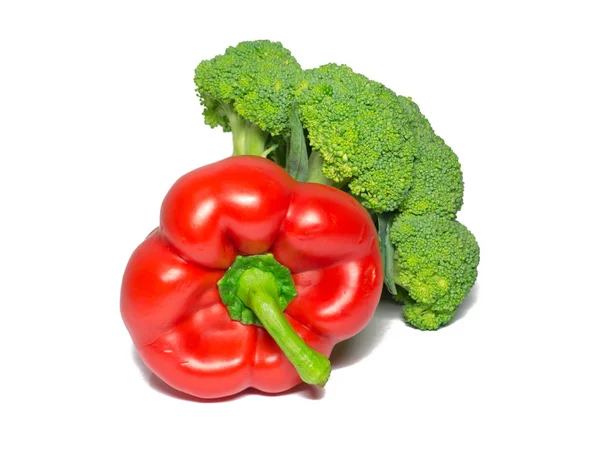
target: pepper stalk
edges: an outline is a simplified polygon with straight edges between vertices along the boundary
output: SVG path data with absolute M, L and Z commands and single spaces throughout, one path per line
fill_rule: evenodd
M 306 344 L 293 328 L 282 312 L 297 294 L 290 270 L 276 261 L 272 254 L 239 256 L 218 283 L 221 298 L 233 320 L 237 320 L 245 324 L 253 324 L 264 327 L 296 369 L 301 379 L 305 382 L 323 387 L 328 380 L 331 370 L 331 365 L 329 359 Z

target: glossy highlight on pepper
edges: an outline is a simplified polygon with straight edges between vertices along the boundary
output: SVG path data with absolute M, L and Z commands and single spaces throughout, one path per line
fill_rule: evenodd
M 200 398 L 214 398 L 235 394 L 249 387 L 271 393 L 284 391 L 302 382 L 298 370 L 264 326 L 234 320 L 220 296 L 218 284 L 238 256 L 270 255 L 290 272 L 297 294 L 282 311 L 281 317 L 308 348 L 327 358 L 335 344 L 358 333 L 371 319 L 382 291 L 382 266 L 376 230 L 367 211 L 352 197 L 333 188 L 318 184 L 296 182 L 281 168 L 269 160 L 251 156 L 237 156 L 197 169 L 180 178 L 167 193 L 161 209 L 160 227 L 144 240 L 132 254 L 124 274 L 121 295 L 121 311 L 124 322 L 143 361 L 155 374 L 172 387 Z M 291 353 L 305 353 L 296 348 L 292 347 Z

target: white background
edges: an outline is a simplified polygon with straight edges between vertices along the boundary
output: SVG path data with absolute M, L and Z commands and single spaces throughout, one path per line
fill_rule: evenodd
M 598 14 L 592 1 L 536 2 L 313 2 L 14 2 L 0 6 L 0 211 L 1 431 L 1 451 L 190 450 L 459 450 L 463 451 L 600 450 L 599 296 L 598 183 L 600 108 Z M 265 38 L 282 41 L 306 69 L 330 62 L 344 63 L 401 94 L 413 97 L 439 133 L 459 155 L 466 181 L 465 206 L 458 216 L 476 235 L 482 248 L 479 280 L 454 323 L 438 332 L 421 332 L 404 325 L 399 307 L 384 300 L 366 330 L 334 350 L 332 378 L 323 392 L 303 386 L 278 397 L 251 392 L 221 402 L 203 403 L 172 393 L 138 361 L 118 312 L 121 275 L 132 250 L 157 225 L 160 202 L 172 183 L 185 172 L 230 154 L 230 136 L 205 126 L 193 86 L 194 66 L 240 41 Z

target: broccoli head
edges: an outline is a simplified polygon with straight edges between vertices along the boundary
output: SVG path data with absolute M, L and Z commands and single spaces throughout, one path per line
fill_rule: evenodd
M 311 158 L 311 166 L 318 165 L 324 177 L 332 181 L 332 185 L 340 187 L 347 186 L 348 190 L 363 203 L 365 207 L 377 213 L 395 210 L 404 198 L 411 183 L 415 145 L 408 118 L 395 93 L 383 85 L 354 72 L 345 65 L 329 64 L 304 72 L 304 79 L 297 92 L 299 114 L 313 153 L 318 153 L 318 158 Z M 322 178 L 314 178 L 310 181 L 323 182 Z M 309 174 L 319 174 L 309 167 Z
M 236 47 L 229 47 L 224 54 L 202 62 L 196 67 L 194 80 L 197 87 L 197 93 L 204 108 L 205 122 L 212 127 L 220 126 L 225 131 L 232 131 L 235 155 L 249 154 L 260 155 L 265 151 L 266 144 L 270 136 L 278 136 L 289 132 L 289 118 L 294 94 L 302 75 L 302 69 L 290 52 L 279 43 L 266 40 L 241 42 Z
M 399 101 L 403 105 L 406 116 L 409 120 L 416 144 L 416 154 L 413 169 L 412 183 L 408 193 L 401 203 L 400 212 L 418 215 L 433 213 L 449 218 L 455 218 L 462 205 L 464 188 L 461 167 L 457 156 L 433 130 L 428 120 L 421 113 L 418 106 L 409 98 L 399 96 Z
M 479 247 L 475 238 L 467 228 L 457 221 L 435 214 L 415 215 L 402 213 L 396 216 L 390 230 L 390 238 L 396 250 L 394 266 L 394 278 L 396 283 L 403 288 L 397 298 L 404 303 L 404 316 L 407 322 L 419 329 L 432 330 L 450 322 L 454 316 L 458 307 L 470 290 L 476 279 L 479 260 Z

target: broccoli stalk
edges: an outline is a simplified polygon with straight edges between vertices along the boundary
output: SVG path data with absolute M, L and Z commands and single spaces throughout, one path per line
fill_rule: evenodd
M 305 182 L 319 183 L 325 185 L 344 190 L 350 179 L 342 179 L 337 182 L 326 177 L 323 172 L 324 161 L 322 155 L 318 152 L 310 152 L 310 157 L 308 158 L 307 175 Z
M 335 182 L 325 177 L 322 170 L 324 161 L 323 162 L 323 158 L 319 152 L 312 152 L 308 160 L 308 174 L 306 182 L 318 183 L 326 185 L 333 186 Z
M 220 113 L 224 115 L 227 119 L 229 128 L 232 133 L 233 141 L 233 155 L 255 155 L 260 156 L 266 151 L 266 144 L 270 134 L 262 130 L 255 124 L 245 119 L 235 112 L 233 105 L 222 103 L 220 107 Z

